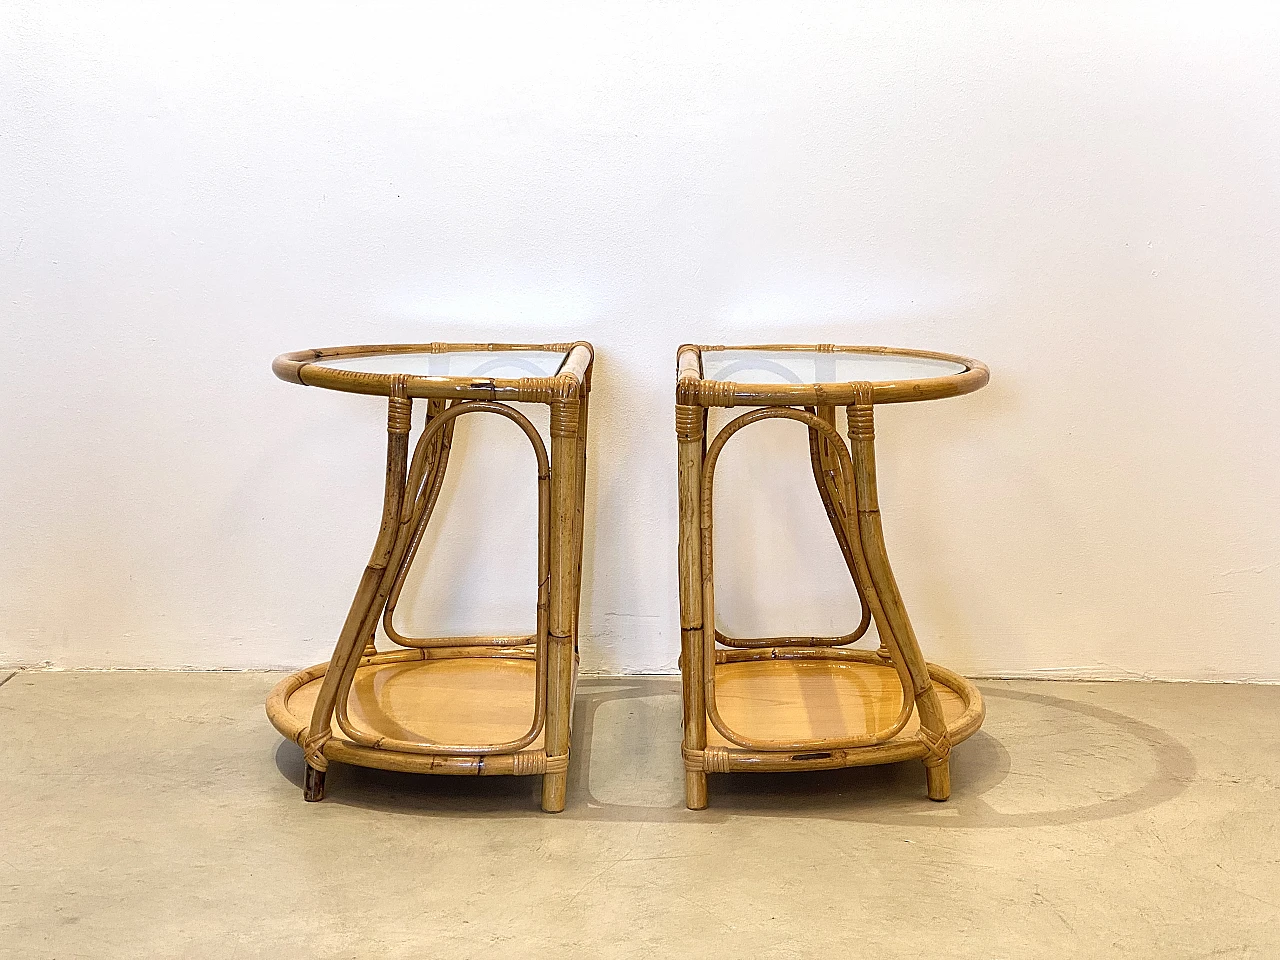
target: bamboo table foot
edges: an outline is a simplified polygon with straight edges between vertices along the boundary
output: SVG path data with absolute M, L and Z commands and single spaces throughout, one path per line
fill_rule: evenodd
M 536 345 L 434 343 L 330 348 L 282 355 L 272 366 L 277 375 L 289 382 L 388 397 L 387 466 L 382 521 L 373 550 L 330 661 L 290 675 L 271 692 L 266 711 L 277 731 L 301 745 L 306 762 L 304 800 L 322 800 L 329 761 L 409 772 L 467 775 L 542 775 L 542 808 L 554 813 L 564 809 L 573 693 L 577 672 L 577 624 L 580 593 L 587 422 L 592 353 L 587 343 Z M 536 631 L 529 636 L 409 637 L 397 631 L 393 614 L 443 484 L 457 419 L 473 412 L 505 417 L 523 432 L 535 453 L 538 479 L 538 567 Z M 546 403 L 550 408 L 550 456 L 537 429 L 512 403 Z M 410 455 L 412 402 L 426 399 L 426 423 Z M 374 640 L 379 626 L 398 650 L 379 651 Z
M 950 797 L 950 749 L 980 728 L 985 706 L 976 687 L 959 675 L 924 660 L 888 561 L 879 511 L 874 444 L 874 404 L 953 397 L 981 388 L 990 376 L 978 361 L 943 354 L 872 347 L 800 346 L 711 347 L 686 345 L 677 354 L 676 422 L 679 451 L 681 658 L 687 807 L 700 810 L 707 805 L 707 773 L 828 769 L 918 759 L 925 765 L 927 796 L 940 802 Z M 862 619 L 853 632 L 837 637 L 732 638 L 716 628 L 713 559 L 713 491 L 715 467 L 724 445 L 742 428 L 765 419 L 795 420 L 807 430 L 814 481 L 861 601 Z M 751 408 L 731 421 L 708 443 L 708 409 L 739 406 Z M 875 650 L 851 646 L 866 636 L 873 622 L 880 643 Z M 847 408 L 848 444 L 837 430 L 836 407 Z

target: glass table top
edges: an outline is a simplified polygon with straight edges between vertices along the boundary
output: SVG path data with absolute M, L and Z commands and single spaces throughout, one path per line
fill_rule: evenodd
M 438 377 L 517 379 L 531 377 L 554 377 L 567 357 L 564 352 L 524 350 L 500 351 L 467 351 L 432 353 L 387 353 L 372 355 L 332 358 L 310 361 L 308 365 L 362 373 Z
M 799 384 L 865 382 L 891 382 L 937 378 L 960 374 L 969 368 L 954 361 L 924 357 L 852 352 L 822 352 L 814 350 L 779 350 L 729 349 L 725 350 L 701 350 L 703 379 L 752 384 Z

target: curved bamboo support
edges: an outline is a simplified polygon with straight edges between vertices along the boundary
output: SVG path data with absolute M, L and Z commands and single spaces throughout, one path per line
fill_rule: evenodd
M 520 636 L 516 635 L 490 636 L 486 635 L 475 635 L 473 636 L 457 636 L 406 638 L 395 639 L 397 645 L 410 649 L 449 649 L 461 647 L 471 650 L 478 648 L 491 647 L 499 651 L 523 648 L 537 643 L 537 635 Z
M 758 637 L 745 638 L 728 636 L 717 629 L 715 633 L 716 642 L 728 647 L 740 649 L 764 649 L 787 646 L 804 648 L 825 647 L 836 648 L 856 642 L 864 634 L 856 632 L 839 636 L 804 636 Z
M 402 565 L 405 525 L 410 512 L 424 500 L 420 494 L 417 498 L 410 497 L 410 491 L 417 490 L 421 484 L 428 455 L 433 448 L 430 438 L 437 435 L 433 422 L 438 422 L 451 436 L 453 417 L 442 417 L 442 401 L 429 402 L 428 422 L 415 448 L 412 460 L 406 470 L 400 471 L 401 487 L 399 502 L 398 526 L 393 539 L 389 558 L 361 626 L 362 633 L 365 638 L 364 656 L 377 655 L 374 637 L 380 612 L 384 610 L 392 583 L 387 578 Z M 362 659 L 351 655 L 339 675 L 335 705 L 340 725 L 344 723 L 348 693 Z M 411 406 L 406 406 L 396 428 L 404 432 L 407 448 L 407 437 L 411 429 Z M 408 376 L 397 376 L 395 380 L 399 392 L 407 397 Z
M 427 455 L 419 456 L 419 451 L 428 450 L 460 415 L 483 412 L 506 417 L 522 429 L 534 450 L 538 466 L 539 522 L 538 596 L 537 669 L 534 719 L 525 736 L 500 744 L 471 745 L 402 740 L 390 737 L 372 737 L 360 731 L 349 721 L 347 696 L 355 671 L 353 666 L 344 672 L 336 703 L 336 714 L 339 727 L 350 740 L 360 746 L 411 753 L 462 756 L 517 752 L 532 743 L 542 731 L 547 710 L 547 576 L 549 564 L 550 515 L 551 511 L 550 468 L 545 448 L 536 428 L 524 415 L 504 404 L 487 401 L 470 401 L 451 405 L 428 424 L 418 442 L 409 484 L 419 483 L 424 489 L 411 504 L 406 497 L 399 518 L 399 529 L 387 569 L 395 570 L 391 582 L 385 577 L 376 594 L 376 603 L 386 606 L 393 583 L 402 583 L 408 572 L 410 543 L 419 539 L 434 500 L 425 488 L 429 484 L 437 488 L 443 469 L 434 478 L 428 476 Z
M 393 642 L 406 647 L 445 645 L 432 640 L 421 643 L 401 635 L 394 626 L 394 612 L 400 598 L 408 572 L 414 560 L 442 489 L 448 463 L 456 421 L 449 421 L 444 429 L 434 435 L 431 443 L 424 443 L 426 432 L 420 439 L 415 451 L 414 462 L 411 468 L 408 489 L 419 491 L 414 503 L 420 514 L 420 521 L 416 524 L 404 561 L 393 582 L 382 618 L 384 631 Z M 428 400 L 427 426 L 446 409 L 444 401 Z
M 368 635 L 365 626 L 390 560 L 395 541 L 401 505 L 403 498 L 412 402 L 406 395 L 404 381 L 397 379 L 388 401 L 388 445 L 383 514 L 379 531 L 371 557 L 363 574 L 330 661 L 305 740 L 302 745 L 308 768 L 317 772 L 307 774 L 307 785 L 304 794 L 307 800 L 321 800 L 324 793 L 324 775 L 328 764 L 324 751 L 325 744 L 332 736 L 331 724 L 334 707 L 341 690 L 349 689 L 350 681 L 344 687 L 341 682 L 350 664 L 358 663 L 364 637 Z
M 915 685 L 891 627 L 865 569 L 865 560 L 850 541 L 855 581 L 862 579 L 868 603 L 882 637 L 888 640 L 892 661 L 902 687 L 902 706 L 896 721 L 888 727 L 865 735 L 815 740 L 765 740 L 747 737 L 732 730 L 720 715 L 715 696 L 715 646 L 713 638 L 703 638 L 702 653 L 705 710 L 714 727 L 727 741 L 745 749 L 761 751 L 833 750 L 874 746 L 892 739 L 904 728 L 913 713 Z M 854 464 L 843 442 L 831 424 L 808 412 L 788 407 L 763 407 L 741 415 L 725 426 L 710 445 L 703 463 L 700 490 L 702 609 L 703 624 L 714 624 L 713 532 L 712 527 L 714 469 L 720 453 L 729 439 L 749 424 L 765 419 L 776 418 L 796 420 L 831 441 L 840 465 L 841 495 L 845 503 L 854 503 Z
M 951 743 L 941 706 L 890 566 L 885 546 L 879 505 L 875 463 L 873 389 L 870 383 L 853 383 L 855 403 L 848 407 L 849 436 L 853 465 L 860 539 L 870 579 L 897 648 L 894 652 L 903 658 L 910 675 L 920 717 L 920 738 L 926 749 L 925 761 L 928 795 L 933 800 L 947 800 L 950 792 L 949 759 Z
M 853 481 L 843 482 L 840 459 L 836 454 L 830 437 L 810 428 L 808 432 L 811 462 L 815 482 L 837 541 L 858 594 L 861 611 L 860 622 L 854 631 L 839 640 L 838 646 L 855 642 L 867 633 L 872 619 L 863 584 L 858 580 L 851 539 L 856 537 L 856 529 L 851 535 L 850 526 L 856 527 L 856 514 L 851 503 L 845 499 L 843 491 Z M 834 430 L 836 425 L 835 408 L 827 406 L 814 408 L 809 411 L 830 425 Z

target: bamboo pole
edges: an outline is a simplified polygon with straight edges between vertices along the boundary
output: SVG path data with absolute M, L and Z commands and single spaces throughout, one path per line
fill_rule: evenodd
M 545 749 L 549 760 L 567 756 L 569 747 L 575 660 L 573 645 L 574 613 L 572 607 L 577 591 L 574 582 L 577 569 L 575 542 L 577 506 L 580 412 L 578 381 L 571 377 L 564 377 L 562 398 L 551 404 L 551 477 L 550 602 L 548 636 L 548 705 L 545 730 Z M 543 774 L 542 807 L 546 812 L 559 812 L 564 809 L 567 789 L 567 771 Z
M 585 508 L 588 447 L 589 395 L 589 373 L 588 382 L 584 383 L 579 402 L 579 418 L 577 435 L 579 455 L 576 465 L 575 515 L 573 558 L 575 566 L 573 581 L 574 594 L 572 603 L 573 625 L 573 649 L 577 655 L 579 648 L 579 626 L 582 585 L 582 571 L 585 530 Z
M 685 695 L 683 699 L 683 754 L 686 760 L 685 783 L 686 806 L 694 811 L 707 806 L 707 779 L 705 769 L 689 763 L 690 754 L 700 754 L 706 749 L 706 712 L 704 694 L 704 634 L 700 528 L 701 478 L 706 416 L 704 408 L 686 405 L 676 405 L 676 425 L 679 453 L 679 530 L 678 553 L 681 627 L 681 649 L 680 664 Z

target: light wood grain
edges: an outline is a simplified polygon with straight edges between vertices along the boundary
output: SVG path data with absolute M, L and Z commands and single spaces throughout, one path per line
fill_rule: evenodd
M 373 739 L 388 737 L 404 740 L 425 740 L 481 746 L 516 739 L 528 729 L 534 716 L 536 696 L 536 666 L 534 660 L 491 657 L 460 657 L 447 659 L 384 663 L 361 667 L 356 672 L 348 699 L 348 717 L 355 728 Z M 318 679 L 303 684 L 286 701 L 286 710 L 301 723 L 309 720 L 321 685 Z M 541 748 L 541 734 L 529 746 Z
M 720 714 L 733 729 L 751 737 L 790 740 L 835 740 L 868 734 L 892 724 L 902 707 L 902 689 L 893 666 L 853 661 L 773 659 L 716 664 L 716 688 Z M 943 685 L 936 685 L 947 722 L 954 723 L 964 714 L 967 704 L 962 694 Z M 914 740 L 920 723 L 915 711 L 895 739 Z M 708 731 L 707 744 L 728 747 L 733 746 L 712 728 Z

